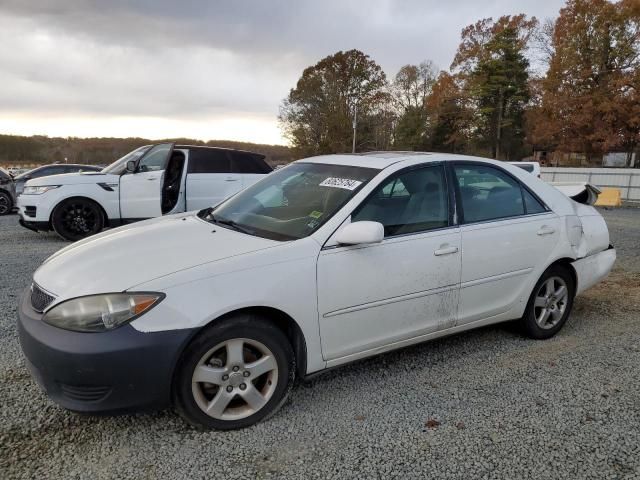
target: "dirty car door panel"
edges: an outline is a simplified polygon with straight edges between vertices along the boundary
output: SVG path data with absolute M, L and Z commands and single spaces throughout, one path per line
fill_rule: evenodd
M 351 221 L 379 221 L 385 228 L 386 238 L 378 244 L 324 248 L 318 259 L 318 298 L 323 352 L 326 360 L 331 360 L 450 327 L 455 324 L 460 276 L 460 230 L 450 226 L 448 197 L 443 167 L 435 166 L 409 172 L 383 183 L 352 215 Z M 398 201 L 401 196 L 406 197 L 403 202 Z M 393 182 L 397 182 L 395 187 L 388 187 Z

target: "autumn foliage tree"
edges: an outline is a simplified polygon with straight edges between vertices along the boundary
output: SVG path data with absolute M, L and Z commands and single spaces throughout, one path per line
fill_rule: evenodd
M 541 101 L 529 114 L 532 141 L 564 152 L 584 152 L 589 158 L 612 150 L 633 151 L 640 141 L 640 3 L 636 0 L 625 0 L 615 3 L 604 0 L 569 0 L 554 24 L 549 69 L 541 84 Z
M 465 28 L 462 33 L 462 40 L 451 67 L 462 82 L 465 96 L 470 107 L 474 109 L 473 132 L 476 146 L 486 149 L 493 158 L 506 159 L 515 159 L 523 154 L 525 133 L 524 128 L 524 112 L 529 100 L 528 82 L 529 76 L 529 62 L 525 55 L 531 38 L 538 24 L 535 18 L 528 19 L 525 15 L 502 16 L 494 22 L 490 17 Z
M 456 77 L 442 70 L 437 78 L 429 94 L 425 100 L 425 109 L 428 117 L 427 126 L 428 150 L 461 153 L 469 151 L 469 143 L 471 136 L 471 111 L 467 108 L 460 84 Z
M 394 148 L 401 150 L 424 150 L 427 144 L 427 126 L 428 114 L 425 105 L 426 100 L 429 95 L 436 80 L 437 72 L 432 62 L 426 60 L 418 65 L 404 65 L 396 75 L 391 86 L 391 93 L 396 115 L 394 134 Z
M 429 150 L 478 154 L 505 160 L 523 159 L 537 149 L 585 154 L 593 163 L 601 161 L 602 154 L 611 151 L 640 152 L 640 0 L 568 0 L 556 19 L 546 19 L 541 26 L 536 18 L 521 14 L 482 19 L 462 29 L 459 46 L 449 70 L 438 73 L 431 62 L 403 66 L 389 83 L 381 68 L 365 54 L 356 50 L 336 53 L 305 69 L 296 86 L 282 104 L 280 118 L 282 128 L 299 155 L 350 151 L 355 105 L 358 111 L 357 150 Z
M 349 152 L 352 146 L 352 123 L 357 107 L 358 127 L 358 149 L 375 147 L 378 140 L 377 122 L 384 117 L 384 107 L 388 99 L 386 75 L 381 68 L 367 55 L 357 50 L 344 51 L 340 51 L 321 60 L 316 64 L 305 69 L 297 83 L 281 106 L 279 120 L 284 133 L 299 155 L 313 155 L 326 153 Z

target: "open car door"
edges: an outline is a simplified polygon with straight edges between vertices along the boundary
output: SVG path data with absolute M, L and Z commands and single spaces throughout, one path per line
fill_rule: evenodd
M 134 172 L 125 172 L 120 178 L 120 212 L 122 221 L 132 221 L 161 216 L 161 199 L 164 174 L 168 161 L 171 156 L 174 147 L 173 143 L 154 144 L 138 161 Z

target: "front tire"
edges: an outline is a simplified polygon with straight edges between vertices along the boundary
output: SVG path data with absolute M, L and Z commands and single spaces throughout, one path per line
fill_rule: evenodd
M 4 191 L 0 191 L 0 216 L 10 214 L 13 208 L 13 201 L 10 195 Z
M 271 416 L 284 404 L 293 385 L 295 376 L 295 362 L 292 347 L 284 334 L 265 319 L 247 314 L 230 318 L 206 330 L 193 340 L 183 354 L 175 375 L 173 389 L 175 407 L 183 418 L 196 427 L 229 430 L 247 427 Z
M 575 295 L 575 284 L 572 276 L 566 267 L 556 265 L 548 268 L 537 283 L 531 295 L 524 315 L 521 322 L 525 334 L 534 339 L 545 339 L 550 338 L 558 332 L 566 322 L 571 312 Z
M 103 229 L 104 223 L 104 219 L 101 208 L 94 202 L 90 200 L 81 198 L 71 198 L 63 201 L 54 208 L 51 221 L 53 229 L 59 236 L 66 240 L 72 241 L 76 241 L 98 233 Z

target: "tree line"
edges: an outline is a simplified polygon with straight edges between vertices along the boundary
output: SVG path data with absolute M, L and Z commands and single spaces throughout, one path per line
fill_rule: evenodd
M 33 136 L 0 135 L 0 165 L 32 165 L 54 163 L 64 163 L 66 158 L 68 163 L 75 163 L 99 165 L 108 165 L 118 158 L 140 146 L 170 141 L 180 144 L 209 146 L 229 148 L 252 151 L 266 155 L 266 159 L 270 164 L 275 165 L 287 163 L 293 160 L 293 153 L 288 147 L 279 145 L 268 145 L 234 141 L 216 140 L 205 142 L 199 140 L 184 138 L 161 140 L 152 140 L 141 138 L 89 138 Z
M 518 160 L 530 155 L 534 150 L 564 153 L 578 153 L 593 161 L 610 151 L 633 152 L 638 149 L 640 140 L 640 1 L 568 0 L 556 19 L 543 22 L 523 14 L 483 19 L 462 29 L 460 45 L 449 69 L 439 71 L 431 61 L 403 66 L 390 80 L 376 62 L 363 52 L 356 50 L 340 51 L 305 69 L 296 85 L 282 103 L 279 116 L 281 128 L 298 156 L 352 151 L 354 120 L 356 124 L 356 150 L 428 150 L 482 155 L 505 160 Z

